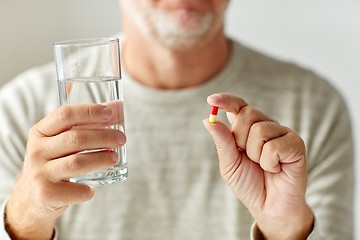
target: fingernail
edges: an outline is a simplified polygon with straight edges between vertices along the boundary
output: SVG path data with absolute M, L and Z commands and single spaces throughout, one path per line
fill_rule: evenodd
M 217 94 L 213 94 L 209 96 L 208 95 L 208 99 L 212 99 L 210 100 L 215 101 L 217 102 L 221 100 L 221 95 Z
M 110 108 L 106 107 L 105 106 L 102 110 L 102 116 L 104 119 L 108 119 L 110 118 L 112 114 L 112 110 Z
M 115 151 L 112 155 L 112 161 L 115 163 L 119 162 L 118 161 L 118 155 Z
M 117 141 L 120 145 L 123 145 L 125 143 L 125 139 L 124 134 L 123 134 L 120 132 L 119 131 L 116 135 Z

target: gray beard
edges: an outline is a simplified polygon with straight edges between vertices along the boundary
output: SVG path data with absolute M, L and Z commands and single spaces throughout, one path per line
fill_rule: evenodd
M 186 20 L 186 26 L 181 26 L 178 19 L 170 13 L 161 10 L 155 9 L 151 5 L 146 3 L 140 4 L 136 4 L 131 0 L 122 0 L 123 11 L 127 11 L 128 15 L 144 36 L 166 47 L 177 50 L 186 50 L 202 43 L 206 43 L 209 38 L 211 37 L 209 33 L 215 21 L 215 17 L 213 14 L 209 13 L 205 15 L 199 15 L 196 13 L 193 14 L 197 16 L 190 16 L 191 20 Z

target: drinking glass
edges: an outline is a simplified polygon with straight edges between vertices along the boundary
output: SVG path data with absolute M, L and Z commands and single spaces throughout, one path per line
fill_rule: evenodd
M 101 104 L 110 107 L 112 111 L 111 125 L 106 126 L 99 124 L 76 126 L 87 129 L 112 128 L 125 132 L 123 104 L 123 99 L 120 57 L 119 39 L 115 38 L 102 38 L 100 39 L 87 39 L 59 42 L 54 44 L 54 50 L 60 105 L 75 104 L 87 104 L 92 103 Z M 70 178 L 70 181 L 95 186 L 105 185 L 123 181 L 127 179 L 128 173 L 126 153 L 126 147 L 125 145 L 120 148 L 112 149 L 118 153 L 118 161 L 113 167 L 102 169 L 87 173 L 83 175 Z M 90 149 L 76 154 L 98 151 L 103 151 L 107 149 Z

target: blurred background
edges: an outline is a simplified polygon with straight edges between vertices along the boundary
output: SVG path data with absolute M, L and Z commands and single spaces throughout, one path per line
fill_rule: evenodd
M 244 0 L 238 1 L 232 0 L 227 14 L 226 30 L 229 35 L 247 45 L 265 52 L 276 57 L 296 63 L 312 70 L 326 78 L 341 91 L 347 102 L 353 117 L 354 137 L 360 136 L 360 8 L 360 0 L 296 0 L 292 1 L 284 0 Z M 44 0 L 26 1 L 0 0 L 0 86 L 12 79 L 18 74 L 27 69 L 53 60 L 53 54 L 52 43 L 60 41 L 81 38 L 110 36 L 121 31 L 121 21 L 118 0 L 63 0 L 59 2 Z M 356 172 L 360 172 L 360 137 L 355 139 L 356 157 Z M 356 193 L 356 202 L 360 204 L 360 180 L 357 178 Z M 360 227 L 360 207 L 356 206 L 356 218 L 355 225 Z M 360 239 L 360 228 L 355 227 L 356 231 L 355 239 Z

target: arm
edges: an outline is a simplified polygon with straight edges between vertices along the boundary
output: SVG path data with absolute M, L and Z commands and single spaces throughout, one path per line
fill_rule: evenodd
M 125 136 L 120 130 L 100 128 L 90 130 L 83 127 L 73 128 L 80 125 L 85 126 L 100 122 L 106 125 L 111 125 L 112 112 L 110 108 L 100 105 L 93 104 L 89 105 L 76 105 L 60 107 L 30 129 L 26 154 L 23 167 L 14 189 L 7 203 L 5 211 L 6 219 L 6 229 L 11 239 L 51 239 L 56 219 L 63 214 L 69 205 L 83 202 L 92 198 L 95 190 L 88 186 L 69 182 L 68 178 L 77 176 L 96 169 L 106 168 L 115 164 L 117 157 L 115 152 L 108 150 L 99 152 L 75 154 L 84 150 L 100 148 L 109 149 L 120 147 L 125 143 Z
M 314 212 L 315 218 L 315 225 L 314 232 L 318 228 L 321 239 L 353 239 L 353 223 L 354 211 L 353 207 L 354 195 L 354 150 L 351 125 L 350 119 L 346 104 L 341 96 L 335 91 L 329 90 L 330 98 L 326 98 L 328 103 L 326 108 L 321 105 L 322 108 L 315 112 L 312 121 L 312 137 L 307 139 L 308 145 L 308 157 L 310 160 L 308 166 L 309 171 L 308 178 L 309 182 L 306 195 L 307 202 Z M 320 239 L 318 238 L 309 238 L 312 239 Z
M 306 202 L 313 211 L 315 218 L 313 231 L 307 239 L 309 240 L 330 239 L 353 239 L 353 218 L 354 212 L 353 208 L 354 192 L 354 154 L 351 124 L 349 115 L 346 104 L 341 96 L 337 91 L 332 88 L 326 88 L 321 95 L 324 101 L 316 104 L 310 100 L 311 106 L 307 106 L 307 109 L 312 108 L 304 118 L 309 125 L 299 131 L 305 136 L 304 140 L 307 142 L 308 168 L 308 185 L 306 195 Z M 260 237 L 252 239 L 261 239 L 261 233 L 256 224 L 253 224 L 253 235 Z
M 232 129 L 228 128 L 224 123 L 218 121 L 213 124 L 204 119 L 204 123 L 213 138 L 217 148 L 221 175 L 238 199 L 242 201 L 254 218 L 260 230 L 266 239 L 306 239 L 313 229 L 314 216 L 312 211 L 305 201 L 305 195 L 307 183 L 307 172 L 305 146 L 301 138 L 291 130 L 281 125 L 258 110 L 248 105 L 241 98 L 226 94 L 216 94 L 208 98 L 209 104 L 218 106 L 227 113 Z

